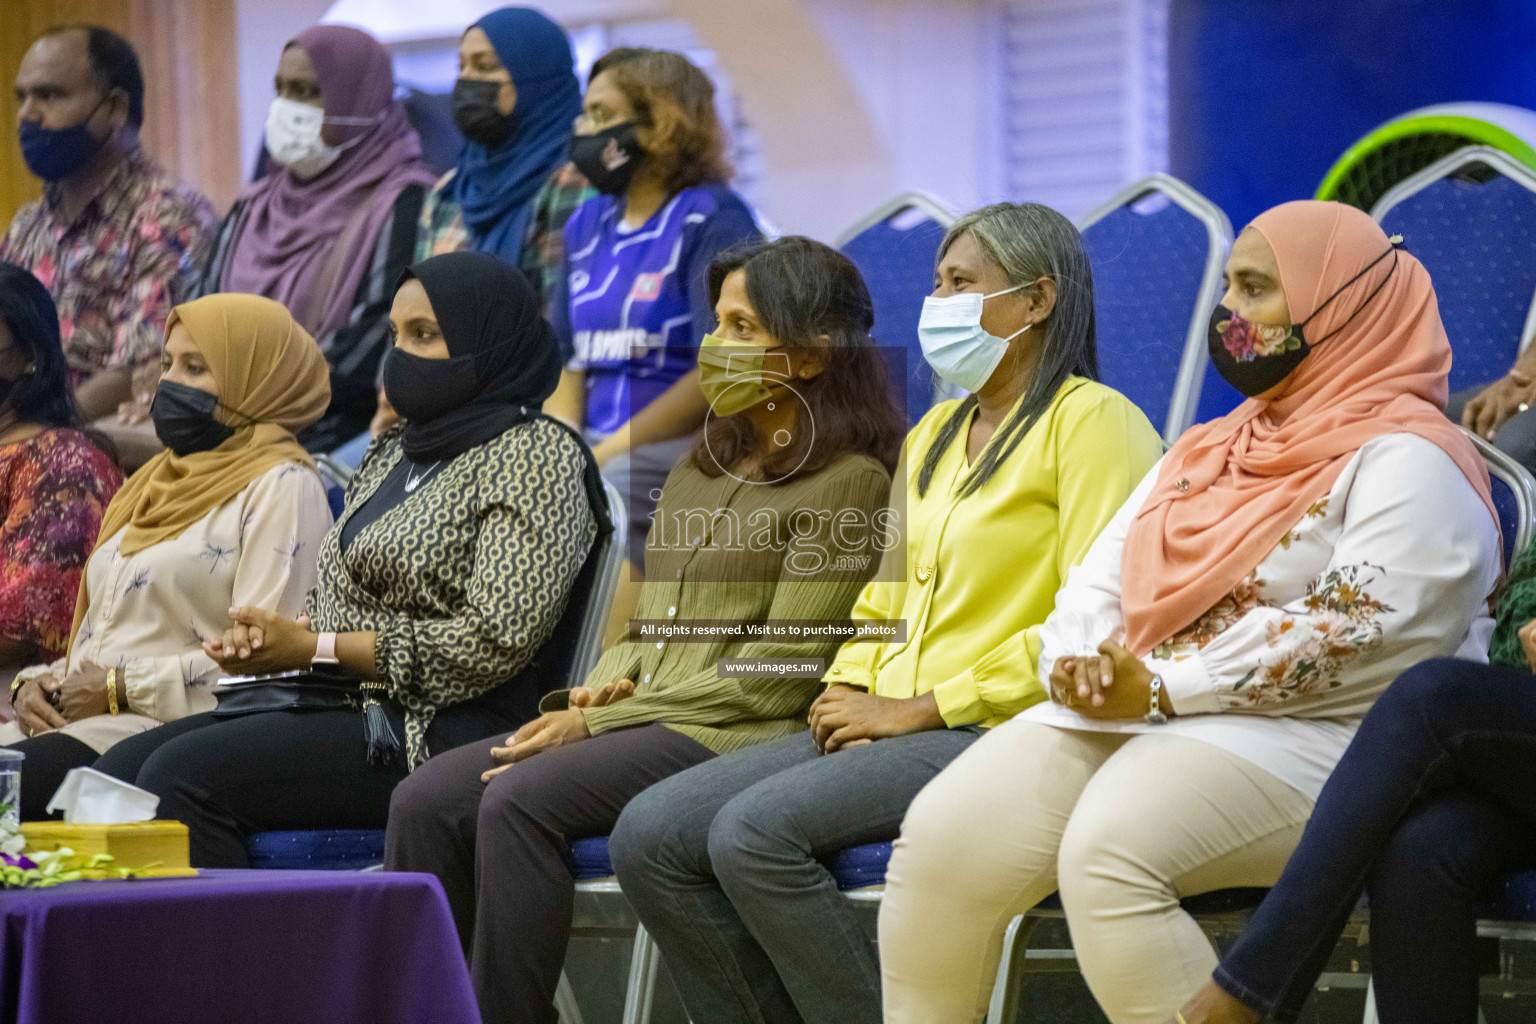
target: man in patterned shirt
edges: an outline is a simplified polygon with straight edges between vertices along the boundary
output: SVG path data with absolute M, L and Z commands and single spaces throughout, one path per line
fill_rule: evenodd
M 45 182 L 43 198 L 20 209 L 0 245 L 0 259 L 29 269 L 50 291 L 58 307 L 62 337 L 81 411 L 89 420 L 108 414 L 130 399 L 132 375 L 158 362 L 165 320 L 172 306 L 186 299 L 204 262 L 216 217 L 209 201 L 168 175 L 144 154 L 138 141 L 144 106 L 144 83 L 137 56 L 125 39 L 95 26 L 52 29 L 35 42 L 24 57 L 16 78 L 20 144 L 29 169 Z

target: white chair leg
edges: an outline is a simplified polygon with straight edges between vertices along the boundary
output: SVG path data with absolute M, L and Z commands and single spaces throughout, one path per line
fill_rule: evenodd
M 1011 921 L 1006 931 L 997 975 L 986 1019 L 986 1024 L 1012 1024 L 1004 1018 L 1015 1008 L 1009 1004 L 1017 1004 L 1017 989 L 1021 982 L 1018 974 L 1022 964 L 1022 957 L 1017 958 L 1021 963 L 1015 964 L 1015 945 L 1028 940 L 1028 930 L 1024 930 L 1025 916 L 1018 916 Z
M 554 1002 L 561 1024 L 584 1024 L 580 1009 L 567 975 L 562 971 L 557 987 Z
M 642 925 L 636 929 L 622 1017 L 622 1024 L 650 1024 L 654 1000 L 659 964 L 659 950 Z

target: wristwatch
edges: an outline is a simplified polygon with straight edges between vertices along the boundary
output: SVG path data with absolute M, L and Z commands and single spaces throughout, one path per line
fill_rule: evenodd
M 1160 697 L 1164 687 L 1163 681 L 1160 675 L 1153 675 L 1150 684 L 1150 709 L 1143 719 L 1150 725 L 1159 726 L 1167 724 L 1169 720 L 1168 716 L 1161 709 Z
M 333 632 L 323 632 L 318 634 L 315 653 L 311 661 L 311 665 L 339 665 L 340 661 L 336 654 L 336 646 L 337 634 Z

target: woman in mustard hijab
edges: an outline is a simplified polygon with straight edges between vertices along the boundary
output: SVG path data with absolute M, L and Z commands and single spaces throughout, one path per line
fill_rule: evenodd
M 152 417 L 164 450 L 127 481 L 105 512 L 97 546 L 87 565 L 66 658 L 19 673 L 12 694 L 19 720 L 0 726 L 0 738 L 26 753 L 21 812 L 24 821 L 45 817 L 45 804 L 69 768 L 88 765 L 119 740 L 215 706 L 211 683 L 220 671 L 201 646 L 205 638 L 223 634 L 231 606 L 252 606 L 293 617 L 316 580 L 316 555 L 332 520 L 323 484 L 294 435 L 322 415 L 330 399 L 327 364 L 316 343 L 278 302 L 250 295 L 218 294 L 176 307 L 170 315 Z

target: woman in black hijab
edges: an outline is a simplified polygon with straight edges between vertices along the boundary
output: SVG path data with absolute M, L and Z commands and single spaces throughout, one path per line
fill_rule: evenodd
M 534 716 L 538 695 L 566 682 L 551 678 L 542 650 L 553 635 L 596 537 L 600 496 L 590 455 L 573 432 L 537 411 L 559 378 L 559 351 L 529 286 L 517 270 L 486 253 L 452 253 L 416 264 L 400 278 L 390 316 L 395 345 L 386 358 L 383 385 L 404 421 L 377 437 L 348 489 L 345 509 L 319 551 L 319 580 L 298 623 L 255 609 L 233 609 L 231 627 L 203 647 L 231 675 L 336 667 L 364 680 L 364 709 L 278 710 L 236 715 L 216 711 L 160 727 L 117 745 L 96 766 L 160 795 L 159 816 L 188 824 L 194 867 L 249 867 L 245 838 L 254 831 L 315 828 L 384 828 L 392 788 L 431 754 L 513 729 Z

